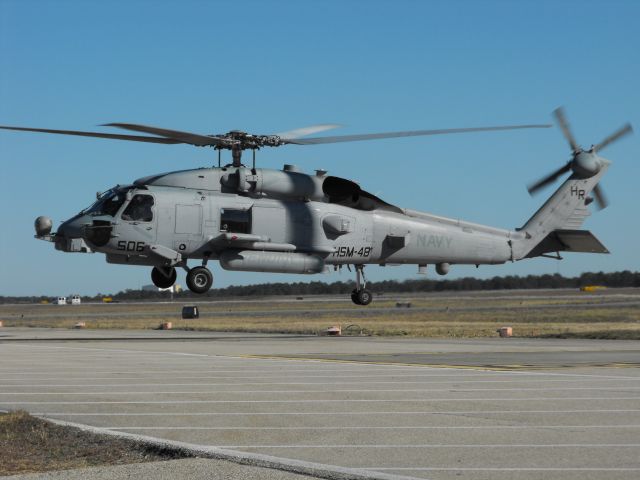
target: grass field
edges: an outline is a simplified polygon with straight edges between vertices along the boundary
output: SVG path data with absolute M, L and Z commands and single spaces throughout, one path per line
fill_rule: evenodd
M 369 307 L 358 307 L 343 297 L 311 297 L 303 299 L 274 297 L 270 299 L 237 299 L 233 301 L 195 302 L 84 304 L 78 306 L 38 305 L 0 305 L 0 318 L 6 326 L 71 328 L 79 321 L 85 322 L 87 328 L 138 329 L 157 328 L 161 322 L 173 322 L 173 329 L 249 332 L 315 334 L 332 325 L 356 326 L 349 331 L 388 336 L 402 335 L 432 337 L 478 337 L 495 336 L 499 327 L 512 326 L 516 337 L 564 337 L 640 339 L 640 289 L 611 289 L 597 293 L 585 293 L 572 290 L 496 292 L 420 294 L 411 296 L 390 294 L 378 297 Z M 181 320 L 182 305 L 199 305 L 200 319 Z M 396 301 L 411 301 L 411 308 L 396 308 Z
M 34 417 L 23 411 L 0 414 L 0 476 L 88 467 L 93 466 L 123 464 L 163 460 L 175 458 L 176 453 L 171 451 L 159 451 L 147 448 L 131 441 L 87 433 L 73 428 L 60 426 Z

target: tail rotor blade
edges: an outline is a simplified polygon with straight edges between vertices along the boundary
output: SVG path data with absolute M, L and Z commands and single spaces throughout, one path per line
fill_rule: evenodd
M 632 125 L 628 123 L 607 137 L 598 144 L 594 146 L 594 151 L 599 152 L 607 146 L 628 134 L 633 132 Z
M 580 151 L 580 148 L 574 138 L 569 127 L 569 124 L 566 118 L 563 107 L 558 107 L 553 113 L 562 131 L 564 136 L 570 145 L 574 153 Z
M 542 178 L 527 187 L 528 190 L 531 195 L 535 194 L 540 189 L 553 182 L 562 175 L 567 172 L 571 169 L 571 162 L 569 162 L 557 170 Z
M 597 203 L 598 209 L 602 210 L 608 206 L 608 202 L 607 198 L 599 184 L 597 184 L 592 191 L 594 195 L 596 203 Z

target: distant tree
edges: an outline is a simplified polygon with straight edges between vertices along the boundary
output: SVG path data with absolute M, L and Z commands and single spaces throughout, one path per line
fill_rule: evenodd
M 377 282 L 369 282 L 370 290 L 380 293 L 389 293 L 404 292 L 413 293 L 424 292 L 527 289 L 558 288 L 576 288 L 587 285 L 597 285 L 609 287 L 640 287 L 640 272 L 626 270 L 617 272 L 586 272 L 577 277 L 564 277 L 558 274 L 494 277 L 487 279 L 478 279 L 474 277 L 467 277 L 451 280 L 414 279 L 402 281 L 388 280 Z M 240 286 L 232 286 L 210 290 L 206 295 L 197 295 L 187 290 L 174 294 L 174 299 L 215 299 L 235 297 L 286 296 L 297 296 L 327 294 L 349 294 L 353 288 L 353 283 L 340 281 L 329 283 L 314 281 L 289 283 L 279 282 Z M 151 290 L 142 290 L 128 289 L 114 294 L 98 294 L 92 297 L 85 297 L 85 300 L 101 301 L 104 296 L 110 296 L 116 301 L 153 300 L 168 300 L 170 293 Z M 0 304 L 15 303 L 38 303 L 52 298 L 45 296 L 0 296 Z

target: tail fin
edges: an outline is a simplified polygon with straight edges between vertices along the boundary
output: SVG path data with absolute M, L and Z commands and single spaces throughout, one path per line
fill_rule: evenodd
M 513 241 L 514 259 L 519 259 L 538 256 L 547 252 L 558 251 L 583 251 L 603 253 L 608 253 L 602 244 L 589 233 L 579 230 L 586 218 L 591 214 L 588 207 L 589 201 L 589 195 L 601 179 L 609 166 L 609 161 L 602 165 L 598 173 L 588 178 L 580 178 L 574 174 L 569 177 L 525 224 L 520 230 L 524 235 L 524 239 Z M 582 241 L 576 242 L 575 237 L 571 232 L 581 232 Z

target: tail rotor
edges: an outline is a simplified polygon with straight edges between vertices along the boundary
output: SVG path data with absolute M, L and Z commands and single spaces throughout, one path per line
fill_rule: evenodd
M 527 189 L 532 196 L 537 193 L 544 187 L 554 182 L 565 173 L 570 172 L 577 178 L 589 178 L 598 173 L 603 166 L 609 162 L 603 158 L 598 156 L 598 153 L 608 146 L 632 132 L 632 126 L 628 123 L 608 136 L 599 143 L 586 150 L 579 146 L 574 137 L 571 130 L 563 108 L 559 107 L 553 113 L 556 121 L 571 149 L 571 160 L 558 169 L 528 185 Z M 608 203 L 604 190 L 597 184 L 592 191 L 599 210 L 607 207 Z

